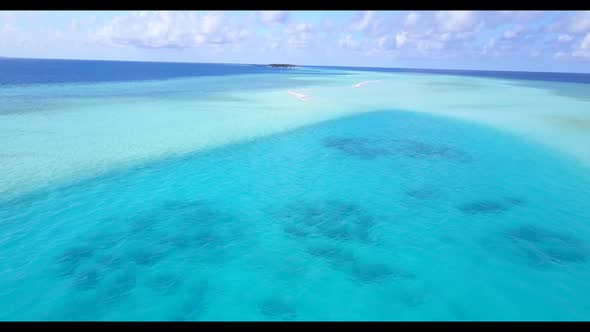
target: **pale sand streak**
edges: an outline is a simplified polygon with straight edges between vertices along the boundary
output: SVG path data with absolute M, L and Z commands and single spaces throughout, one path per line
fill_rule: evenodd
M 381 80 L 368 80 L 370 81 L 365 81 L 358 83 L 354 85 L 353 86 L 353 87 L 358 88 L 359 88 L 369 83 L 378 82 Z
M 308 97 L 309 96 L 301 93 L 298 93 L 291 90 L 289 90 L 288 93 L 294 96 L 300 100 L 305 101 Z

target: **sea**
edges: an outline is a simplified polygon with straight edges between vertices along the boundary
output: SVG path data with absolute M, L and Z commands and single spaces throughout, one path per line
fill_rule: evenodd
M 380 68 L 318 67 L 275 68 L 258 65 L 19 59 L 0 59 L 0 321 L 573 321 L 588 321 L 590 314 L 590 74 L 506 72 Z

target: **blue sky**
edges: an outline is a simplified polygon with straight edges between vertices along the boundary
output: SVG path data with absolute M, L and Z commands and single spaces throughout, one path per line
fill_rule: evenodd
M 155 11 L 139 12 L 117 11 L 5 11 L 0 13 L 0 56 L 15 57 L 192 62 L 253 63 L 291 63 L 305 65 L 321 65 L 505 70 L 590 72 L 590 11 L 289 11 Z

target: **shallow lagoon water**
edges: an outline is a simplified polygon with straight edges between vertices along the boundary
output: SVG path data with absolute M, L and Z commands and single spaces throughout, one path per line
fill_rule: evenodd
M 119 171 L 67 187 L 55 188 L 6 203 L 1 207 L 3 260 L 0 267 L 3 293 L 0 299 L 3 319 L 208 320 L 375 320 L 584 319 L 589 316 L 585 298 L 589 291 L 590 255 L 587 203 L 590 199 L 588 176 L 576 164 L 500 132 L 447 119 L 392 110 L 353 116 L 203 153 Z
M 0 196 L 12 197 L 58 183 L 66 183 L 103 174 L 114 168 L 131 166 L 221 146 L 346 116 L 382 109 L 391 109 L 438 114 L 499 128 L 566 154 L 590 166 L 590 151 L 583 142 L 589 141 L 590 102 L 579 96 L 590 95 L 590 84 L 518 81 L 505 79 L 422 74 L 313 70 L 303 69 L 290 71 L 282 70 L 276 73 L 255 73 L 116 82 L 37 84 L 9 84 L 1 88 L 0 120 L 0 173 L 10 175 L 0 179 Z M 310 95 L 309 101 L 302 102 L 287 93 L 290 89 Z M 355 83 L 369 80 L 380 80 L 359 88 L 352 88 Z
M 61 143 L 51 151 L 79 163 L 69 170 L 56 161 L 56 169 L 41 174 L 59 174 L 41 185 L 34 181 L 21 193 L 10 192 L 0 204 L 0 320 L 587 320 L 590 314 L 586 299 L 590 291 L 590 210 L 590 173 L 583 159 L 538 140 L 541 126 L 533 126 L 534 135 L 527 136 L 516 126 L 506 129 L 451 117 L 386 106 L 401 102 L 377 92 L 387 88 L 387 82 L 341 92 L 343 87 L 361 81 L 362 74 L 334 77 L 309 75 L 290 81 L 281 76 L 285 88 L 300 87 L 313 97 L 307 104 L 289 98 L 283 89 L 258 88 L 255 94 L 231 89 L 201 109 L 205 99 L 171 89 L 168 99 L 154 96 L 69 109 L 55 107 L 39 112 L 20 112 L 4 115 L 4 126 L 14 125 L 19 116 L 28 130 L 45 124 L 29 121 L 42 114 L 52 120 L 72 117 L 72 122 L 54 124 Z M 463 81 L 428 76 L 428 81 L 409 75 L 402 78 L 409 87 L 434 85 L 440 96 L 448 96 L 461 84 L 490 91 L 490 85 L 504 86 L 504 81 Z M 86 123 L 120 115 L 119 127 L 94 125 L 75 131 L 70 124 Z M 519 91 L 559 102 L 569 99 L 527 86 Z M 143 83 L 142 87 L 184 82 L 186 87 L 216 77 Z M 101 158 L 105 159 L 96 172 L 72 172 Z M 17 176 L 26 159 L 15 158 L 8 174 Z M 41 156 L 46 141 L 39 139 L 29 152 Z M 487 101 L 466 92 L 461 104 Z M 136 139 L 138 154 L 126 152 L 131 139 Z M 511 102 L 525 104 L 533 98 L 522 95 Z M 62 148 L 79 146 L 75 153 L 61 155 Z M 582 101 L 572 101 L 561 108 L 573 110 Z M 225 127 L 218 122 L 230 115 L 236 117 Z M 214 124 L 206 134 L 189 132 Z M 78 105 L 87 105 L 92 98 L 83 97 Z M 16 140 L 13 136 L 3 136 L 4 144 Z M 261 80 L 255 76 L 240 75 L 241 79 Z M 21 184 L 27 181 L 26 172 L 21 172 Z M 205 136 L 216 143 L 202 144 Z M 35 135 L 23 134 L 20 139 L 27 140 Z M 440 109 L 451 109 L 447 100 Z M 123 135 L 125 127 L 136 130 Z

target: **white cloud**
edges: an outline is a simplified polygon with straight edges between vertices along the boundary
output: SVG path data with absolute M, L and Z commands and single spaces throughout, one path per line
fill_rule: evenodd
M 585 33 L 590 31 L 590 11 L 584 11 L 579 13 L 569 18 L 567 25 L 568 31 L 572 33 Z
M 285 11 L 260 11 L 259 14 L 259 19 L 262 23 L 267 25 L 280 24 L 284 23 L 287 21 L 289 12 Z
M 477 22 L 475 13 L 472 11 L 441 11 L 436 14 L 435 18 L 438 25 L 439 31 L 444 32 L 460 32 L 469 31 L 474 28 Z
M 567 43 L 573 40 L 573 37 L 570 35 L 566 34 L 562 34 L 558 36 L 558 41 L 562 43 Z
M 72 18 L 70 21 L 69 29 L 73 32 L 78 32 L 81 30 L 89 31 L 91 26 L 96 22 L 96 16 L 92 15 L 90 15 L 90 16 L 78 18 Z
M 528 22 L 537 18 L 543 15 L 543 11 L 537 11 L 531 10 L 529 11 L 498 11 L 499 17 L 503 20 L 505 20 L 513 23 L 517 22 L 522 23 Z
M 223 16 L 217 13 L 212 13 L 204 15 L 199 15 L 194 12 L 171 12 L 167 11 L 153 12 L 134 12 L 128 15 L 116 17 L 96 32 L 96 39 L 114 45 L 126 45 L 144 48 L 182 48 L 195 47 L 206 43 L 213 44 L 227 44 L 239 42 L 248 36 L 248 31 L 225 20 Z
M 590 32 L 588 32 L 585 36 L 580 44 L 577 48 L 572 54 L 575 57 L 579 57 L 583 58 L 590 59 Z
M 9 11 L 0 11 L 0 34 L 4 34 L 11 35 L 9 34 L 14 33 L 19 30 L 18 29 L 16 25 L 13 24 L 14 13 Z
M 54 29 L 53 32 L 53 37 L 56 39 L 60 39 L 64 37 L 64 36 L 63 32 L 59 29 Z
M 300 22 L 298 23 L 293 23 L 289 24 L 279 32 L 276 32 L 266 37 L 260 41 L 264 49 L 269 50 L 285 49 L 300 50 L 308 48 L 316 42 L 315 29 L 310 23 Z M 338 45 L 337 40 L 332 42 Z
M 517 37 L 524 29 L 525 28 L 521 25 L 516 25 L 510 29 L 505 31 L 503 35 L 504 38 L 507 39 L 511 39 Z
M 220 27 L 221 19 L 220 15 L 214 14 L 210 14 L 203 17 L 202 18 L 201 25 L 202 32 L 205 34 L 210 34 Z
M 294 30 L 297 32 L 310 32 L 312 28 L 311 24 L 307 23 L 299 23 L 294 26 Z
M 393 35 L 384 35 L 375 40 L 379 50 L 389 50 L 398 49 L 402 47 L 407 44 L 408 40 L 408 33 L 405 31 L 401 31 Z
M 492 52 L 495 47 L 496 43 L 496 39 L 493 37 L 492 37 L 488 39 L 488 40 L 484 45 L 481 53 L 482 55 L 491 54 L 495 52 Z
M 0 11 L 0 26 L 2 26 L 4 24 L 8 23 L 14 19 L 12 18 L 15 18 L 14 12 L 10 11 Z
M 408 58 L 443 57 L 460 56 L 463 50 L 477 54 L 475 43 L 478 37 L 477 33 L 483 26 L 477 13 L 469 11 L 440 11 L 436 12 L 410 12 L 396 20 L 389 21 L 388 25 L 380 24 L 379 29 L 375 29 L 378 33 L 374 40 L 378 50 L 397 50 L 397 55 Z M 476 45 L 479 51 L 480 45 Z
M 417 44 L 417 49 L 420 53 L 425 54 L 429 53 L 435 50 L 440 50 L 445 47 L 443 42 L 431 39 L 423 39 L 425 40 L 421 40 L 417 41 L 416 46 Z
M 407 32 L 403 31 L 397 33 L 395 39 L 396 47 L 399 48 L 401 47 L 406 43 L 407 39 Z
M 547 26 L 547 31 L 551 32 L 564 33 L 576 35 L 582 35 L 590 31 L 590 11 L 580 11 L 576 12 L 567 12 L 558 17 L 552 22 Z
M 18 31 L 19 31 L 18 27 L 10 23 L 6 23 L 2 25 L 0 25 L 0 34 L 4 34 L 9 35 L 17 32 Z
M 508 58 L 515 57 L 522 59 L 529 57 L 551 57 L 554 52 L 563 51 L 566 44 L 558 44 L 557 35 L 549 36 L 542 30 L 544 25 L 538 24 L 537 20 L 548 17 L 542 12 L 514 12 L 432 11 L 407 12 L 395 18 L 389 19 L 384 31 L 374 37 L 373 42 L 377 50 L 384 51 L 390 51 L 395 50 L 401 58 L 412 59 L 448 59 L 453 58 L 459 61 L 466 59 L 474 60 L 479 56 L 500 56 Z M 507 23 L 508 27 L 497 36 L 496 28 Z M 480 38 L 487 34 L 495 37 Z M 370 25 L 360 23 L 357 27 Z M 571 49 L 566 51 L 571 54 Z
M 418 21 L 420 18 L 419 14 L 415 12 L 411 12 L 405 17 L 404 21 L 404 25 L 407 27 L 415 26 Z
M 337 33 L 341 31 L 340 27 L 339 26 L 334 20 L 330 19 L 323 19 L 320 26 L 321 26 L 321 30 L 327 33 Z
M 308 47 L 312 44 L 313 35 L 312 33 L 313 29 L 311 24 L 307 23 L 296 23 L 285 29 L 287 43 L 290 48 L 295 49 L 304 49 Z
M 277 38 L 270 37 L 268 38 L 267 38 L 265 43 L 264 44 L 264 48 L 268 50 L 275 50 L 279 48 L 280 44 L 280 40 Z
M 370 26 L 374 23 L 375 17 L 375 11 L 364 11 L 360 16 L 351 23 L 350 28 L 351 30 L 356 31 L 365 31 L 370 28 Z
M 394 49 L 395 47 L 395 39 L 388 35 L 386 35 L 378 38 L 377 41 L 378 48 L 383 50 Z
M 360 43 L 352 38 L 352 35 L 349 34 L 342 38 L 338 41 L 340 47 L 347 49 L 356 50 L 360 49 Z
M 360 32 L 374 37 L 381 34 L 385 33 L 387 28 L 383 21 L 377 14 L 375 11 L 364 11 L 362 12 L 358 12 L 356 16 L 351 22 L 348 27 L 349 30 L 355 32 Z
M 580 46 L 582 49 L 586 49 L 590 50 L 590 33 L 587 33 Z
M 81 27 L 80 20 L 76 18 L 72 18 L 70 21 L 70 29 L 74 31 L 78 30 Z

